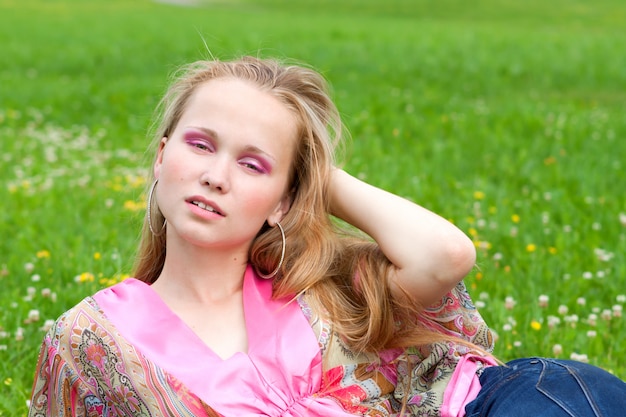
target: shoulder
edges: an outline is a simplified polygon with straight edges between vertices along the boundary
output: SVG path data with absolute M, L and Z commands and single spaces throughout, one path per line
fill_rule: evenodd
M 103 289 L 92 295 L 86 297 L 74 306 L 60 315 L 48 332 L 45 339 L 50 348 L 61 354 L 71 354 L 71 350 L 75 349 L 77 346 L 82 345 L 88 340 L 97 336 L 100 338 L 114 330 L 102 307 L 100 301 L 106 301 L 108 295 L 127 291 L 128 287 L 135 285 L 146 285 L 139 281 L 131 279 Z
M 52 348 L 60 352 L 64 350 L 63 348 L 69 346 L 69 341 L 76 332 L 91 327 L 99 320 L 103 319 L 103 314 L 94 298 L 90 296 L 80 301 L 80 302 L 59 316 L 52 327 L 49 330 L 45 338 L 45 342 Z
M 425 309 L 421 318 L 422 323 L 432 329 L 445 335 L 457 337 L 475 344 L 488 351 L 493 350 L 494 339 L 493 334 L 474 304 L 463 281 L 461 281 L 437 302 L 433 304 Z

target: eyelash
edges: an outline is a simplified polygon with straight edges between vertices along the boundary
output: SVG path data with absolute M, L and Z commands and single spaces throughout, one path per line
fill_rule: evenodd
M 210 152 L 214 152 L 214 149 L 211 143 L 201 139 L 191 139 L 186 142 L 194 148 L 198 149 L 202 151 Z M 246 168 L 258 173 L 262 174 L 267 172 L 267 171 L 260 162 L 251 162 L 249 157 L 244 157 L 240 164 Z
M 198 140 L 189 140 L 188 142 L 192 147 L 205 151 L 213 151 L 213 147 L 208 143 L 206 141 Z
M 259 163 L 251 162 L 250 163 L 249 158 L 243 158 L 245 159 L 240 162 L 241 165 L 258 173 L 265 173 L 267 172 L 265 168 Z

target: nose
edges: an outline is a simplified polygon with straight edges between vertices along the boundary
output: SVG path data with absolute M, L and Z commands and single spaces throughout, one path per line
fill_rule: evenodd
M 229 188 L 230 176 L 228 162 L 223 158 L 216 157 L 212 159 L 210 163 L 204 171 L 200 179 L 202 184 L 220 192 L 226 192 Z

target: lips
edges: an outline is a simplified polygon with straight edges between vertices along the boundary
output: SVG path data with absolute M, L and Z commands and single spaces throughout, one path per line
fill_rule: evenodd
M 206 211 L 218 214 L 221 216 L 226 216 L 221 210 L 218 205 L 212 202 L 199 198 L 193 197 L 195 198 L 188 199 L 187 202 L 196 206 Z

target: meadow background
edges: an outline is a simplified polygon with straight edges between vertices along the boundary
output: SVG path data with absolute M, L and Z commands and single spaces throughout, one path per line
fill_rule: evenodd
M 247 54 L 293 58 L 313 65 L 331 81 L 335 98 L 352 135 L 345 168 L 372 183 L 412 199 L 452 220 L 472 237 L 478 249 L 477 267 L 466 282 L 485 319 L 499 335 L 495 353 L 503 360 L 532 355 L 553 356 L 589 361 L 626 379 L 626 328 L 622 314 L 626 296 L 626 164 L 626 3 L 619 0 L 526 0 L 435 1 L 417 0 L 261 0 L 203 1 L 188 7 L 144 0 L 0 0 L 0 416 L 25 416 L 40 342 L 54 319 L 85 296 L 130 274 L 144 208 L 147 134 L 153 110 L 172 72 L 181 64 L 212 55 L 224 59 Z

